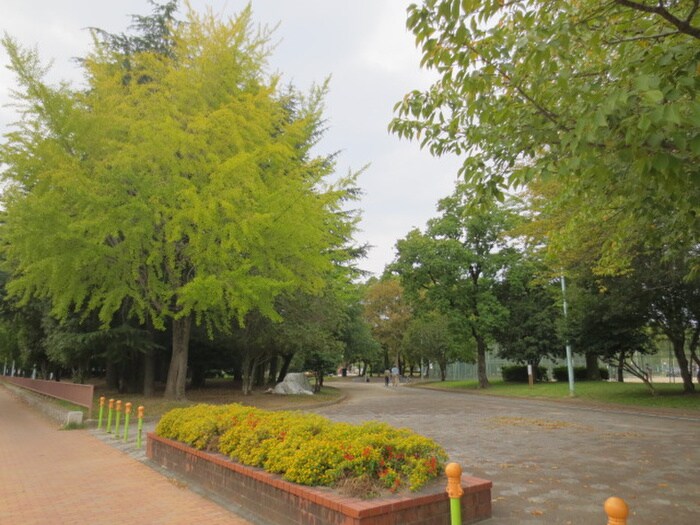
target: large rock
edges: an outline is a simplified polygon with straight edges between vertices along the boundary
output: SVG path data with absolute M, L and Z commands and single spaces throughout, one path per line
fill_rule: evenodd
M 283 381 L 279 383 L 273 388 L 271 393 L 288 395 L 289 394 L 304 394 L 313 395 L 312 388 L 307 378 L 304 373 L 287 373 Z

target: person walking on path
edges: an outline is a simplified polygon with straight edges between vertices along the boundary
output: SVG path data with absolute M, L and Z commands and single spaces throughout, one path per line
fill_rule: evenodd
M 396 365 L 391 370 L 392 382 L 392 384 L 394 387 L 398 386 L 399 382 L 399 369 Z
M 386 369 L 384 373 L 385 387 L 388 387 L 390 383 L 391 371 L 388 369 Z
M 143 523 L 169 525 L 204 523 L 208 525 L 252 525 L 251 523 L 209 500 L 177 485 L 154 470 L 92 436 L 85 430 L 59 430 L 57 423 L 47 418 L 13 397 L 9 390 L 0 383 L 0 456 L 2 463 L 0 470 L 0 525 L 25 525 L 42 523 L 55 525 L 72 524 L 110 525 L 116 523 Z

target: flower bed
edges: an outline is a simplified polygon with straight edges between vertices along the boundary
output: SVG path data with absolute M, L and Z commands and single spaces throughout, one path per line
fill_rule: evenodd
M 355 525 L 441 525 L 450 523 L 450 504 L 445 490 L 446 480 L 443 473 L 446 454 L 436 442 L 405 429 L 397 429 L 383 423 L 372 422 L 359 425 L 335 423 L 321 416 L 296 412 L 271 412 L 235 404 L 231 405 L 202 405 L 172 410 L 162 417 L 154 434 L 148 434 L 147 456 L 162 466 L 190 478 L 206 489 L 235 502 L 266 523 L 278 524 Z M 464 524 L 491 517 L 491 482 L 463 475 L 462 515 Z
M 235 404 L 226 406 L 202 405 L 172 410 L 163 416 L 156 429 L 156 435 L 185 443 L 197 449 L 219 452 L 242 464 L 261 468 L 268 472 L 280 474 L 285 480 L 304 485 L 333 487 L 350 482 L 357 487 L 366 487 L 367 496 L 380 493 L 382 489 L 396 492 L 405 488 L 415 491 L 440 475 L 447 457 L 444 451 L 436 442 L 405 429 L 397 429 L 383 423 L 371 422 L 359 425 L 332 422 L 322 416 L 292 412 L 271 412 Z
M 258 468 L 248 467 L 232 461 L 220 454 L 198 450 L 187 445 L 149 433 L 147 440 L 147 455 L 153 461 L 173 472 L 179 473 L 203 488 L 241 506 L 244 514 L 249 513 L 262 522 L 274 525 L 310 524 L 325 525 L 450 525 L 450 504 L 445 490 L 446 480 L 436 480 L 422 489 L 408 494 L 387 496 L 369 500 L 343 496 L 329 488 L 304 486 L 283 480 L 279 475 L 268 473 Z M 462 484 L 464 492 L 461 501 L 463 523 L 471 523 L 491 517 L 491 482 L 463 475 Z

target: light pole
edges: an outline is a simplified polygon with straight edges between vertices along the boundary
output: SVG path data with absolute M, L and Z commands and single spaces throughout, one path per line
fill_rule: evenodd
M 567 335 L 566 346 L 566 353 L 567 365 L 569 388 L 569 394 L 572 398 L 575 394 L 574 385 L 574 375 L 572 357 L 572 350 Z M 564 275 L 562 273 L 561 284 L 563 299 L 563 311 L 565 320 L 567 320 L 568 314 L 566 296 L 566 287 Z

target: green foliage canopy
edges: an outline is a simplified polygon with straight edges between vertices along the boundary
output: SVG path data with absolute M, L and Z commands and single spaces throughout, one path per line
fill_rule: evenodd
M 452 195 L 440 201 L 438 208 L 442 213 L 440 217 L 430 220 L 425 232 L 414 230 L 397 242 L 397 258 L 391 269 L 400 276 L 402 284 L 411 303 L 422 305 L 429 310 L 443 311 L 452 319 L 459 318 L 462 326 L 458 333 L 468 334 L 476 342 L 479 383 L 482 388 L 488 387 L 485 362 L 487 345 L 498 327 L 502 325 L 507 317 L 507 310 L 499 301 L 494 289 L 500 274 L 511 264 L 514 251 L 505 235 L 513 225 L 514 216 L 511 209 L 504 205 L 494 206 L 478 210 L 469 205 L 472 193 L 460 184 Z
M 160 330 L 173 323 L 173 359 L 165 395 L 183 396 L 191 318 L 213 329 L 229 330 L 232 318 L 242 322 L 249 311 L 276 319 L 275 300 L 282 293 L 300 290 L 314 294 L 322 289 L 326 277 L 352 256 L 346 248 L 358 217 L 342 210 L 353 191 L 353 175 L 332 183 L 328 180 L 334 169 L 333 157 L 314 157 L 311 150 L 322 134 L 322 107 L 326 85 L 314 87 L 308 95 L 278 89 L 279 78 L 265 74 L 270 47 L 268 30 L 253 30 L 250 7 L 231 19 L 221 22 L 210 13 L 200 15 L 190 10 L 184 21 L 159 34 L 167 48 L 149 44 L 125 50 L 123 43 L 96 35 L 93 51 L 81 63 L 85 73 L 85 89 L 47 86 L 37 53 L 23 49 L 9 35 L 2 38 L 20 87 L 14 93 L 23 115 L 0 147 L 3 190 L 2 252 L 11 276 L 7 291 L 22 304 L 34 297 L 50 299 L 53 315 L 62 320 L 73 312 L 96 312 L 106 328 L 120 309 Z M 171 376 L 179 386 L 173 395 Z
M 409 6 L 407 23 L 423 52 L 422 65 L 436 70 L 441 77 L 426 91 L 411 91 L 395 108 L 397 115 L 389 128 L 400 136 L 417 139 L 434 154 L 453 153 L 466 156 L 461 172 L 481 198 L 501 197 L 507 189 L 554 179 L 564 182 L 559 204 L 573 210 L 563 228 L 549 232 L 553 248 L 557 248 L 557 232 L 564 238 L 579 227 L 599 220 L 608 222 L 601 248 L 604 265 L 614 267 L 630 260 L 625 241 L 631 230 L 644 239 L 698 242 L 700 227 L 700 104 L 700 15 L 695 1 L 561 0 L 511 1 L 428 0 Z M 661 230 L 654 223 L 660 210 L 670 216 Z
M 19 81 L 25 116 L 2 147 L 5 217 L 3 228 L 4 254 L 14 274 L 8 290 L 14 295 L 50 297 L 54 314 L 62 318 L 70 311 L 98 310 L 104 324 L 126 300 L 133 314 L 161 328 L 167 318 L 195 315 L 221 324 L 254 308 L 274 317 L 273 300 L 282 291 L 296 288 L 319 289 L 322 273 L 329 269 L 328 248 L 339 240 L 328 224 L 338 222 L 331 213 L 343 190 L 322 188 L 332 164 L 309 156 L 310 136 L 319 125 L 323 89 L 316 90 L 290 115 L 275 89 L 277 80 L 263 78 L 268 36 L 251 34 L 249 9 L 227 23 L 189 12 L 188 19 L 174 34 L 176 58 L 146 52 L 131 55 L 131 68 L 146 82 L 124 81 L 117 53 L 99 44 L 84 63 L 89 88 L 82 92 L 45 86 L 36 54 L 22 50 L 7 36 L 4 41 Z

